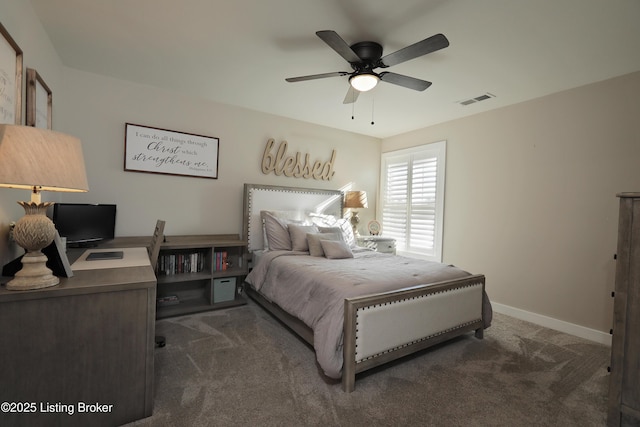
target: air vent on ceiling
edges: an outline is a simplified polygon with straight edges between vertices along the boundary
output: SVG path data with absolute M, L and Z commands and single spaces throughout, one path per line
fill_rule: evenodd
M 463 100 L 462 101 L 458 101 L 458 103 L 465 106 L 468 105 L 478 102 L 483 101 L 494 97 L 496 96 L 488 92 L 484 94 L 477 97 L 472 98 Z

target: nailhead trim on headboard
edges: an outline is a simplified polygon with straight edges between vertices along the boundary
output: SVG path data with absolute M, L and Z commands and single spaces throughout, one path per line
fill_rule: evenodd
M 340 207 L 339 212 L 332 212 L 332 214 L 341 217 L 342 215 L 342 192 L 338 190 L 317 189 L 275 186 L 252 184 L 247 184 L 248 191 L 246 195 L 248 212 L 245 213 L 248 222 L 247 227 L 247 235 L 248 247 L 252 248 L 252 240 L 255 240 L 256 233 L 262 234 L 262 229 L 258 230 L 252 230 L 252 224 L 251 220 L 254 215 L 255 209 L 266 210 L 289 210 L 277 207 L 279 206 L 256 207 L 254 201 L 256 194 L 264 192 L 286 194 L 291 194 L 292 197 L 297 197 L 297 201 L 301 208 L 309 212 L 317 207 L 317 199 L 313 206 L 304 207 L 304 200 L 299 197 L 304 195 L 321 196 L 327 196 L 327 200 L 334 198 L 339 198 L 340 202 Z

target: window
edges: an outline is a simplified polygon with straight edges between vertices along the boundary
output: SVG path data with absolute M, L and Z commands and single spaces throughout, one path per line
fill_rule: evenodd
M 408 149 L 383 153 L 381 164 L 381 193 L 382 231 L 385 236 L 395 238 L 398 253 L 406 255 L 414 255 L 440 262 L 442 258 L 442 242 L 446 141 L 434 143 Z

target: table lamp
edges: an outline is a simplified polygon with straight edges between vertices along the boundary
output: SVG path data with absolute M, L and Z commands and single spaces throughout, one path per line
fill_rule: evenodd
M 26 189 L 31 191 L 31 202 L 18 201 L 25 210 L 25 215 L 16 222 L 13 232 L 14 240 L 27 251 L 22 260 L 22 268 L 6 286 L 9 290 L 23 290 L 38 289 L 56 285 L 59 280 L 46 265 L 47 257 L 41 251 L 54 241 L 56 230 L 54 224 L 46 215 L 46 210 L 53 202 L 41 202 L 41 191 L 74 192 L 88 192 L 88 185 L 80 140 L 72 136 L 48 130 L 24 126 L 2 124 L 0 128 L 0 187 Z
M 360 221 L 358 216 L 358 212 L 353 210 L 354 209 L 366 208 L 368 207 L 366 191 L 347 191 L 345 195 L 344 208 L 352 209 L 351 222 L 353 230 L 354 235 L 359 236 L 358 232 L 357 227 Z

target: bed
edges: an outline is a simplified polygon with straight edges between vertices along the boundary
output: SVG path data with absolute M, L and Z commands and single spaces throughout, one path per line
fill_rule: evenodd
M 341 379 L 344 392 L 354 391 L 356 374 L 472 331 L 479 340 L 491 322 L 491 306 L 485 292 L 485 276 L 478 274 L 471 274 L 455 266 L 380 253 L 356 246 L 348 222 L 342 219 L 342 191 L 244 184 L 244 235 L 248 243 L 252 268 L 244 283 L 245 292 L 254 300 L 282 321 L 315 349 L 317 363 L 328 378 Z

